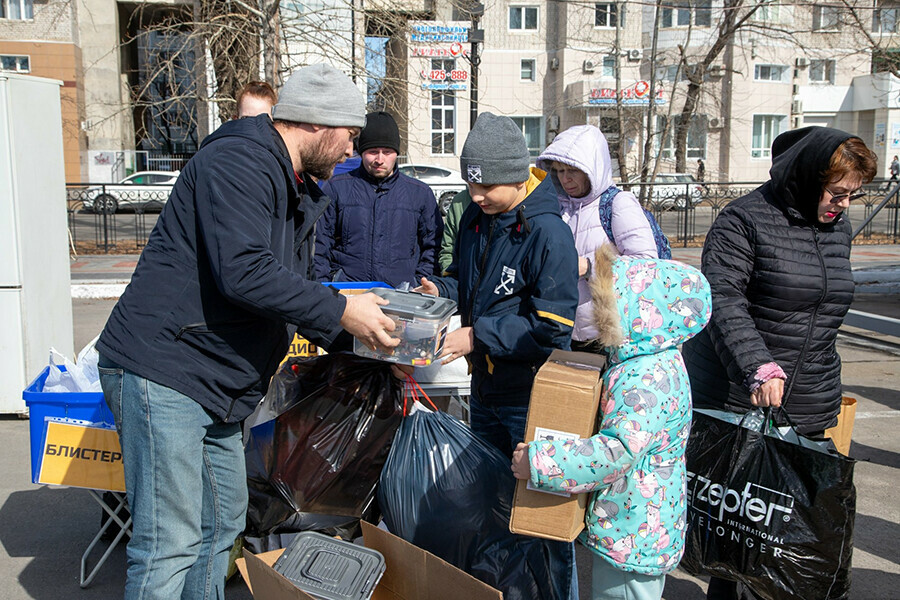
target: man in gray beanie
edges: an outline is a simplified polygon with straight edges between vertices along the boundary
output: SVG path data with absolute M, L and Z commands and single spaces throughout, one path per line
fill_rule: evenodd
M 555 187 L 543 171 L 529 168 L 531 158 L 522 132 L 510 118 L 487 113 L 480 114 L 464 145 L 459 162 L 468 186 L 453 202 L 470 202 L 460 218 L 452 262 L 441 278 L 423 279 L 417 291 L 457 300 L 463 327 L 447 334 L 441 356 L 445 364 L 465 355 L 471 367 L 470 423 L 472 432 L 511 458 L 515 447 L 524 441 L 529 402 L 535 374 L 554 349 L 569 350 L 578 298 L 578 258 L 571 229 L 561 219 Z M 574 574 L 574 548 L 570 543 L 552 546 L 549 557 L 570 575 Z M 570 598 L 571 580 L 547 582 L 564 589 L 556 597 Z M 504 595 L 514 596 L 529 592 L 503 589 Z
M 327 65 L 316 65 L 297 70 L 288 80 L 270 119 L 267 114 L 227 122 L 204 140 L 200 150 L 184 168 L 142 254 L 131 283 L 117 303 L 97 343 L 102 387 L 120 436 L 128 501 L 133 517 L 133 537 L 129 543 L 126 599 L 222 598 L 229 551 L 244 527 L 248 496 L 240 425 L 260 401 L 295 332 L 328 349 L 347 342 L 350 333 L 370 347 L 387 349 L 397 344 L 385 332 L 395 327 L 378 306 L 387 303 L 373 294 L 343 297 L 314 281 L 312 269 L 313 227 L 329 201 L 308 177 L 328 178 L 336 164 L 352 154 L 352 142 L 365 122 L 364 97 L 348 77 Z

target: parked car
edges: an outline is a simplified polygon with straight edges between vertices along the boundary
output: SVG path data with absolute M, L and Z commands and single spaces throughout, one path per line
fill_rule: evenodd
M 432 189 L 442 214 L 445 215 L 455 195 L 466 189 L 466 183 L 462 178 L 460 172 L 452 169 L 438 166 L 418 164 L 403 164 L 398 167 L 401 173 L 419 180 L 426 184 Z
M 703 200 L 704 186 L 697 181 L 693 175 L 685 173 L 658 173 L 654 182 L 650 182 L 649 199 L 652 208 L 668 209 L 672 208 L 681 209 L 688 207 L 688 199 L 691 207 L 695 206 Z M 641 193 L 640 187 L 641 181 L 639 176 L 631 178 L 628 183 L 633 194 L 639 198 Z
M 93 186 L 85 190 L 80 194 L 84 209 L 99 213 L 112 214 L 123 208 L 128 208 L 134 210 L 161 209 L 163 204 L 167 201 L 173 186 L 181 171 L 141 171 L 133 174 L 115 184 L 110 184 L 103 186 Z

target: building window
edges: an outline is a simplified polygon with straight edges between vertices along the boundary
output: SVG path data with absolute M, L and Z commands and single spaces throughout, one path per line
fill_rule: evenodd
M 509 9 L 509 30 L 532 31 L 538 30 L 538 6 L 511 6 Z
M 0 18 L 22 20 L 34 18 L 33 9 L 33 0 L 0 0 Z
M 691 25 L 701 27 L 709 27 L 711 24 L 711 0 L 702 0 L 694 1 L 676 0 L 663 7 L 661 17 L 660 28 L 687 27 Z
M 678 65 L 664 65 L 656 67 L 656 80 L 672 82 L 676 81 L 676 79 L 678 72 Z
M 785 65 L 773 65 L 757 64 L 755 67 L 755 74 L 754 79 L 760 81 L 772 81 L 789 83 L 789 67 Z
M 787 116 L 783 115 L 753 115 L 752 147 L 751 156 L 754 158 L 766 158 L 770 157 L 771 151 L 771 146 L 775 138 L 780 134 L 785 131 L 787 120 Z
M 543 141 L 541 117 L 511 117 L 514 122 L 521 128 L 531 157 L 538 157 L 543 148 Z
M 781 17 L 782 7 L 773 0 L 764 0 L 764 1 L 755 12 L 753 16 L 753 20 L 766 23 L 781 23 Z
M 536 81 L 536 61 L 533 59 L 522 59 L 520 65 L 520 76 L 522 81 Z
M 840 20 L 840 7 L 832 5 L 813 5 L 813 31 L 838 31 Z
M 686 143 L 686 159 L 706 159 L 708 119 L 706 115 L 693 115 L 688 129 Z M 662 157 L 670 160 L 675 157 L 674 138 L 674 129 L 680 121 L 680 116 L 674 116 L 659 150 Z M 664 131 L 667 120 L 665 116 L 658 115 L 656 119 L 658 132 Z
M 886 3 L 877 7 L 873 12 L 873 32 L 890 33 L 899 33 L 898 21 L 900 21 L 900 6 Z
M 611 55 L 603 57 L 602 65 L 601 76 L 607 78 L 616 78 L 616 70 L 617 66 L 616 61 L 616 57 Z
M 595 27 L 603 27 L 614 28 L 618 26 L 624 27 L 625 23 L 625 14 L 624 7 L 614 3 L 599 3 L 595 5 Z
M 833 59 L 811 59 L 809 69 L 809 79 L 810 83 L 835 84 L 835 69 L 836 61 Z
M 455 104 L 456 96 L 454 91 L 435 90 L 431 92 L 432 96 L 431 108 L 432 112 L 432 136 L 431 153 L 435 155 L 455 155 Z
M 30 61 L 28 56 L 6 55 L 0 55 L 0 71 L 8 71 L 20 73 L 30 73 Z

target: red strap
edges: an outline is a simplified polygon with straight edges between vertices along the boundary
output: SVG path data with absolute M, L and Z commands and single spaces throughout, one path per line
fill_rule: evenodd
M 412 376 L 407 375 L 404 387 L 404 393 L 403 416 L 407 416 L 407 400 L 408 398 L 412 399 L 413 403 L 417 402 L 421 403 L 422 398 L 428 401 L 433 410 L 437 411 L 439 410 L 430 398 Z

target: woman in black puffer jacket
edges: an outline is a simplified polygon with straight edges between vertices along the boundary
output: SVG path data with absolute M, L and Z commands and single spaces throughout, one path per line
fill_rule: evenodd
M 835 423 L 841 404 L 841 363 L 835 347 L 837 332 L 853 298 L 854 286 L 850 265 L 851 226 L 844 212 L 861 193 L 860 187 L 875 177 L 877 159 L 860 139 L 838 130 L 821 127 L 810 127 L 780 134 L 773 143 L 770 181 L 724 208 L 707 234 L 702 257 L 702 271 L 711 284 L 713 315 L 706 329 L 684 346 L 683 353 L 691 381 L 694 406 L 743 412 L 757 406 L 782 406 L 800 433 L 818 436 Z M 734 598 L 734 584 L 712 578 L 708 598 Z

